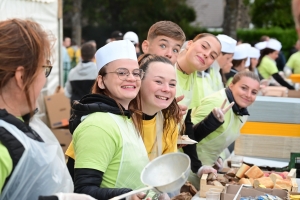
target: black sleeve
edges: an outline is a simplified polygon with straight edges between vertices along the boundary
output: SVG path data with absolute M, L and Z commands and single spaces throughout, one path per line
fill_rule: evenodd
M 216 119 L 212 112 L 207 116 L 207 117 L 193 127 L 195 140 L 198 142 L 199 142 L 204 138 L 221 126 L 224 122 L 220 122 L 220 121 Z
M 57 196 L 39 196 L 38 200 L 59 200 Z
M 66 164 L 71 177 L 73 182 L 74 182 L 74 172 L 75 160 L 73 158 L 69 157 L 68 156 L 67 164 Z
M 103 176 L 103 172 L 97 170 L 91 169 L 81 168 L 83 169 L 76 169 L 74 170 L 75 180 L 75 193 L 81 193 L 89 195 L 97 199 L 109 199 L 122 194 L 132 191 L 132 189 L 126 188 L 100 188 L 100 185 L 102 181 Z
M 201 161 L 198 158 L 197 152 L 196 149 L 196 144 L 192 144 L 194 145 L 188 145 L 182 148 L 185 154 L 186 154 L 190 157 L 191 161 L 191 170 L 195 173 L 197 173 L 198 170 L 202 165 Z M 185 120 L 185 134 L 188 135 L 191 139 L 195 140 L 193 127 L 193 123 L 191 121 L 191 110 L 188 110 Z
M 295 88 L 288 83 L 277 73 L 273 74 L 272 73 L 272 77 L 282 86 L 286 87 L 291 90 L 295 90 Z

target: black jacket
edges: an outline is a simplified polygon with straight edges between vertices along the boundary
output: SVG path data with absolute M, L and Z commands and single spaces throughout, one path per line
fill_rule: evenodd
M 82 193 L 87 194 L 97 199 L 108 199 L 128 192 L 132 189 L 126 188 L 100 188 L 103 176 L 103 172 L 97 170 L 84 168 L 82 169 L 74 169 L 75 161 L 69 157 L 67 165 L 72 178 L 74 178 L 75 190 L 76 193 Z M 95 112 L 107 112 L 119 115 L 124 115 L 130 118 L 132 114 L 127 110 L 126 110 L 120 105 L 119 109 L 117 102 L 112 99 L 104 95 L 98 94 L 90 94 L 83 97 L 80 101 L 76 101 L 72 106 L 72 115 L 69 122 L 69 129 L 72 134 L 81 121 L 81 117 Z

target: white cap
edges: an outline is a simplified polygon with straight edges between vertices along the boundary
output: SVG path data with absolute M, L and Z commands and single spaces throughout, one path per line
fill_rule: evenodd
M 137 34 L 131 31 L 127 31 L 129 32 L 126 32 L 123 38 L 125 40 L 129 40 L 135 44 L 139 43 L 139 39 Z
M 253 46 L 259 50 L 265 49 L 267 45 L 267 41 L 265 41 L 257 43 Z
M 272 38 L 267 41 L 267 46 L 265 47 L 278 51 L 280 51 L 282 47 L 281 43 L 277 40 Z
M 242 43 L 244 44 L 237 45 L 234 52 L 233 59 L 234 60 L 240 60 L 244 59 L 248 57 L 249 45 L 250 44 Z
M 226 53 L 234 53 L 235 48 L 237 43 L 237 41 L 230 37 L 226 35 L 220 34 L 218 35 L 217 36 L 217 37 L 221 43 L 221 52 Z
M 133 44 L 128 40 L 120 40 L 118 41 L 114 41 L 109 43 L 97 50 L 96 54 L 95 55 L 98 71 L 104 66 L 109 63 L 116 60 L 123 59 L 131 59 L 137 61 L 137 58 L 135 48 Z
M 257 48 L 251 47 L 249 53 L 249 57 L 252 58 L 257 58 L 257 60 L 260 56 L 260 52 Z

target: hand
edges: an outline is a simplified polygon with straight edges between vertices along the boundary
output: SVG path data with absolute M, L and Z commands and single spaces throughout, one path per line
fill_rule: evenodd
M 217 170 L 210 166 L 205 166 L 205 165 L 203 166 L 198 170 L 197 175 L 200 179 L 202 175 L 203 174 L 214 173 L 217 177 Z
M 291 67 L 290 69 L 288 66 L 285 66 L 283 70 L 285 77 L 290 77 L 290 76 L 292 73 Z
M 217 107 L 212 110 L 212 112 L 215 118 L 218 119 L 219 122 L 224 122 L 224 116 L 229 109 L 231 109 L 234 104 L 234 102 L 231 103 L 228 107 L 224 108 L 227 101 L 227 99 L 225 99 L 220 108 L 217 108 Z
M 126 198 L 126 200 L 141 200 L 145 198 L 146 197 L 146 193 L 142 192 L 139 193 Z M 151 198 L 149 197 L 144 200 L 151 200 Z
M 177 144 L 177 149 L 179 149 L 183 147 L 187 146 L 187 144 Z
M 180 111 L 180 117 L 183 117 L 187 112 L 188 107 L 187 106 L 178 104 Z M 182 95 L 178 97 L 177 96 L 176 101 L 177 103 L 183 100 L 184 99 L 184 95 Z
M 69 193 L 56 193 L 55 196 L 57 196 L 59 200 L 96 200 L 96 199 L 90 196 L 85 194 Z
M 220 156 L 217 160 L 218 161 L 214 161 L 216 162 L 214 163 L 218 171 L 221 171 L 223 168 L 223 160 Z

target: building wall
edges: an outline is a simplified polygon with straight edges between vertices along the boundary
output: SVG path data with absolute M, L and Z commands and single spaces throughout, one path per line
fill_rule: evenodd
M 187 5 L 188 5 L 193 8 L 196 12 L 196 20 L 190 24 L 194 26 L 199 26 L 207 28 L 218 28 L 222 27 L 222 25 L 224 17 L 224 7 L 225 5 L 224 0 L 187 0 Z

